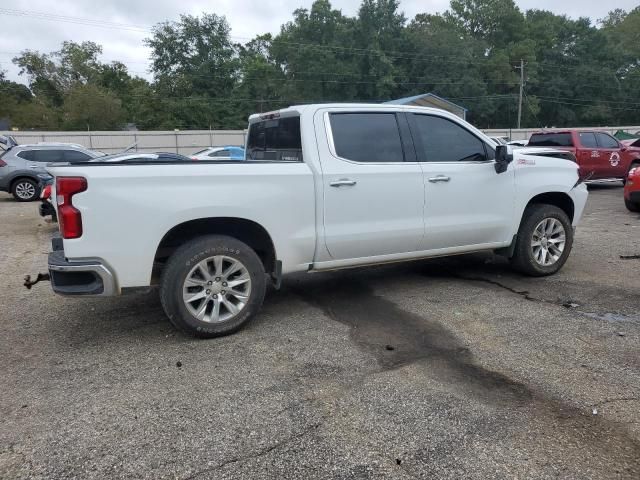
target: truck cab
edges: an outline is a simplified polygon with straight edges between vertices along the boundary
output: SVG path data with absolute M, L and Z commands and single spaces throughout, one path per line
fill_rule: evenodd
M 579 167 L 580 177 L 594 180 L 611 179 L 624 181 L 630 169 L 636 166 L 640 166 L 640 148 L 627 146 L 621 143 L 614 137 L 605 132 L 593 130 L 572 129 L 560 131 L 545 131 L 534 133 L 529 140 L 528 147 L 551 147 L 570 151 L 574 154 Z

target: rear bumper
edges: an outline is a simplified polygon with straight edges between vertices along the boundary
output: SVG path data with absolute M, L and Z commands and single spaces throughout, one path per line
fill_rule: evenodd
M 48 254 L 48 266 L 52 288 L 54 292 L 61 295 L 108 296 L 117 295 L 118 291 L 115 278 L 109 269 L 99 261 L 78 261 L 70 262 L 65 258 L 60 239 L 55 237 L 52 241 L 53 251 Z
M 628 200 L 631 202 L 640 204 L 640 191 L 633 191 L 628 194 Z

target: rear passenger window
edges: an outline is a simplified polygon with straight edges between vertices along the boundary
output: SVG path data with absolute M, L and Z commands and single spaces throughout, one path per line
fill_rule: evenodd
M 583 147 L 590 148 L 597 148 L 598 146 L 597 141 L 596 143 L 596 138 L 593 132 L 579 132 L 580 143 Z
M 17 152 L 17 156 L 23 159 L 30 161 L 35 161 L 34 152 L 32 151 L 22 151 L 18 153 Z
M 33 152 L 34 156 L 34 160 L 37 162 L 49 163 L 50 162 L 64 162 L 64 150 L 34 150 Z
M 403 162 L 404 158 L 400 135 L 395 113 L 330 113 L 330 121 L 335 151 L 339 157 L 358 162 Z
M 66 162 L 83 162 L 87 161 L 92 157 L 82 152 L 74 150 L 65 150 L 64 153 L 64 158 Z
M 610 136 L 604 133 L 597 132 L 595 134 L 598 143 L 601 148 L 618 148 L 619 146 L 617 140 Z
M 428 162 L 486 161 L 487 157 L 484 142 L 467 130 L 456 123 L 444 118 L 430 115 L 412 114 L 412 130 L 414 135 L 419 161 Z
M 276 118 L 257 122 L 250 124 L 249 133 L 247 143 L 247 159 L 252 160 L 279 161 L 302 161 L 302 152 L 300 126 L 300 118 L 296 116 L 294 117 Z

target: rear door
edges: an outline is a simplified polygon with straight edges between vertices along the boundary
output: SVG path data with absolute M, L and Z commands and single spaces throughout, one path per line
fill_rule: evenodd
M 501 243 L 511 240 L 514 211 L 514 168 L 510 167 L 505 173 L 497 174 L 495 170 L 495 153 L 492 146 L 465 125 L 451 119 L 435 114 L 412 113 L 408 115 L 419 161 L 424 172 L 425 204 L 425 238 L 421 250 L 433 250 Z
M 576 156 L 579 166 L 579 173 L 581 177 L 591 174 L 593 172 L 592 178 L 599 178 L 604 175 L 606 175 L 603 168 L 603 161 L 604 159 L 599 149 L 594 132 L 581 131 L 576 133 L 578 141 Z
M 388 110 L 374 111 L 370 110 L 356 111 L 337 108 L 317 111 L 314 118 L 318 141 L 319 155 L 322 171 L 322 187 L 324 195 L 324 206 L 323 217 L 325 244 L 331 258 L 338 260 L 413 252 L 419 250 L 424 234 L 424 188 L 422 172 L 409 139 L 410 135 L 404 114 Z

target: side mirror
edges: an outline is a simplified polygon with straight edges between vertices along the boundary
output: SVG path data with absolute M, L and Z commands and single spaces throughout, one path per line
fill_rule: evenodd
M 502 173 L 506 171 L 509 163 L 513 161 L 512 147 L 508 145 L 498 145 L 496 148 L 496 158 L 495 169 L 498 174 Z

